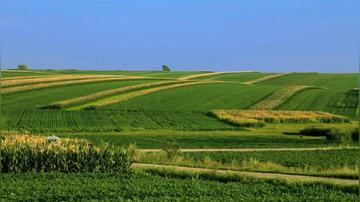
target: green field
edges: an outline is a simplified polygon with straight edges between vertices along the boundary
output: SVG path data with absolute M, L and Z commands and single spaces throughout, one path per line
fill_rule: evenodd
M 225 173 L 216 173 L 205 171 L 202 175 L 189 171 L 181 171 L 180 167 L 164 171 L 161 167 L 148 170 L 134 167 L 130 173 L 109 172 L 105 173 L 74 172 L 6 173 L 0 175 L 0 201 L 18 200 L 23 201 L 83 200 L 87 201 L 160 200 L 176 200 L 185 201 L 208 200 L 213 201 L 237 199 L 250 201 L 355 201 L 358 191 L 357 179 L 358 175 L 358 142 L 354 140 L 335 141 L 324 136 L 301 136 L 298 131 L 308 127 L 328 128 L 348 134 L 358 127 L 356 119 L 359 91 L 354 89 L 358 84 L 358 74 L 302 73 L 290 73 L 286 74 L 253 72 L 235 72 L 219 73 L 195 71 L 164 72 L 158 71 L 92 71 L 70 70 L 34 70 L 27 72 L 23 71 L 2 71 L 3 78 L 24 79 L 23 76 L 35 76 L 94 75 L 124 76 L 124 80 L 105 80 L 89 83 L 77 83 L 58 86 L 51 86 L 3 94 L 1 102 L 1 121 L 3 130 L 21 134 L 38 135 L 42 138 L 52 135 L 58 136 L 61 141 L 69 138 L 74 141 L 89 141 L 85 144 L 101 147 L 109 144 L 120 150 L 128 153 L 130 159 L 138 163 L 185 166 L 194 169 L 206 168 L 213 169 L 225 169 L 236 172 L 239 176 L 230 176 Z M 334 121 L 315 121 L 309 118 L 302 122 L 276 122 L 272 117 L 261 117 L 268 122 L 260 126 L 241 126 L 212 115 L 209 111 L 225 109 L 234 111 L 248 109 L 266 99 L 274 99 L 279 105 L 272 110 L 323 111 L 345 116 L 348 123 L 342 123 Z M 303 90 L 282 98 L 280 94 L 270 95 L 293 86 L 306 86 Z M 81 100 L 65 106 L 56 105 L 58 102 L 77 99 Z M 245 176 L 244 171 L 259 174 L 255 176 Z M 155 82 L 166 82 L 154 85 L 136 86 Z M 277 177 L 279 173 L 289 175 L 286 179 Z M 181 149 L 192 149 L 196 151 L 181 152 Z M 18 87 L 30 85 L 19 82 Z M 144 149 L 154 149 L 149 153 Z M 316 177 L 311 182 L 308 177 Z M 165 88 L 174 84 L 174 88 Z M 126 76 L 142 76 L 134 78 Z M 192 85 L 176 85 L 188 83 Z M 36 80 L 41 84 L 46 82 Z M 206 149 L 217 150 L 211 152 Z
M 70 200 L 75 201 L 79 200 L 104 201 L 140 200 L 153 201 L 171 201 L 175 200 L 188 201 L 198 200 L 209 201 L 224 201 L 238 199 L 242 199 L 246 201 L 277 201 L 281 200 L 296 201 L 312 200 L 321 201 L 354 201 L 358 198 L 356 190 L 344 190 L 337 187 L 318 184 L 290 184 L 279 181 L 265 181 L 250 179 L 241 179 L 237 180 L 229 178 L 214 180 L 203 177 L 196 178 L 183 176 L 164 176 L 155 174 L 139 172 L 130 176 L 115 174 L 60 174 L 56 173 L 35 175 L 30 174 L 12 175 L 3 175 L 0 187 L 0 194 L 4 200 L 22 200 L 61 201 Z

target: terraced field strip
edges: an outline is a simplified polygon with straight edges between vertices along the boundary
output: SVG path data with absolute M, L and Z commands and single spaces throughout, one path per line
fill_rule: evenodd
M 106 98 L 93 102 L 73 107 L 69 108 L 69 110 L 76 110 L 83 109 L 89 107 L 100 107 L 113 104 L 116 103 L 122 102 L 128 100 L 132 98 L 151 93 L 163 90 L 167 90 L 168 89 L 181 87 L 199 84 L 209 83 L 210 82 L 200 81 L 195 81 L 197 82 L 192 82 L 178 83 L 176 84 L 163 86 L 146 89 L 127 93 L 126 94 L 122 94 Z
M 176 78 L 179 80 L 188 80 L 195 79 L 201 77 L 212 76 L 222 74 L 225 72 L 209 72 L 211 73 L 197 74 L 192 75 Z
M 326 151 L 333 150 L 354 149 L 359 149 L 359 147 L 318 147 L 314 148 L 212 148 L 207 149 L 201 148 L 181 149 L 177 150 L 180 152 L 188 153 L 193 152 L 254 152 L 275 151 Z M 138 149 L 138 151 L 143 152 L 161 152 L 165 150 L 161 149 Z
M 288 74 L 291 74 L 289 73 L 282 73 L 278 74 L 274 74 L 262 77 L 252 80 L 244 82 L 242 83 L 247 84 L 249 85 L 258 83 L 264 81 L 269 80 L 280 77 L 284 76 Z
M 5 87 L 13 86 L 18 85 L 22 85 L 39 83 L 43 83 L 61 81 L 73 80 L 84 79 L 101 78 L 105 78 L 116 77 L 118 76 L 104 75 L 51 75 L 49 76 L 37 78 L 26 78 L 20 79 L 6 80 L 2 82 L 2 86 Z
M 76 84 L 88 83 L 105 81 L 124 80 L 140 79 L 144 79 L 144 77 L 130 76 L 128 77 L 110 77 L 94 78 L 71 80 L 55 82 L 47 83 L 41 83 L 28 85 L 11 87 L 6 88 L 2 88 L 2 93 L 11 93 L 24 91 L 37 89 L 50 87 L 67 85 Z
M 322 182 L 334 184 L 345 185 L 359 185 L 359 180 L 344 179 L 338 178 L 318 177 L 314 176 L 300 175 L 285 174 L 271 173 L 262 172 L 240 171 L 231 170 L 217 169 L 213 169 L 193 167 L 180 166 L 164 165 L 160 164 L 138 163 L 133 163 L 131 168 L 138 169 L 166 169 L 187 172 L 212 173 L 223 174 L 230 174 L 242 176 L 247 177 L 251 177 L 267 179 L 280 179 L 287 180 L 293 182 Z
M 3 81 L 17 80 L 26 79 L 42 78 L 47 77 L 44 75 L 40 76 L 19 76 L 4 78 L 0 79 Z
M 311 88 L 315 88 L 316 87 L 308 86 L 287 86 L 289 87 L 285 87 L 275 92 L 269 96 L 250 107 L 250 109 L 254 109 L 269 110 L 274 109 L 282 104 L 291 97 L 297 93 Z
M 52 105 L 57 105 L 62 107 L 67 106 L 81 102 L 88 101 L 89 101 L 106 96 L 113 95 L 120 93 L 121 93 L 132 90 L 138 89 L 155 86 L 168 84 L 175 83 L 179 83 L 179 81 L 159 81 L 161 82 L 156 82 L 141 84 L 124 87 L 107 90 L 79 97 L 61 101 L 51 104 Z
M 4 70 L 0 70 L 3 72 L 18 73 L 34 73 L 48 75 L 53 74 L 55 73 L 49 72 L 40 71 L 28 70 L 20 70 L 10 69 L 6 69 Z

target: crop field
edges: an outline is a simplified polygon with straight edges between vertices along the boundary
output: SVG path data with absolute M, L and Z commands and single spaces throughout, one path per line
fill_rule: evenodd
M 278 89 L 277 87 L 267 86 L 250 86 L 242 84 L 209 83 L 211 84 L 205 84 L 190 86 L 184 88 L 170 89 L 166 91 L 161 91 L 152 93 L 126 101 L 110 105 L 104 107 L 104 109 L 133 109 L 156 110 L 165 110 L 169 111 L 173 110 L 184 111 L 206 111 L 214 109 L 246 109 L 254 103 L 262 99 Z M 177 98 L 181 97 L 181 99 Z
M 52 201 L 56 200 L 115 201 L 133 200 L 228 201 L 239 199 L 246 201 L 356 201 L 359 187 L 358 182 L 359 172 L 357 123 L 356 116 L 359 95 L 357 74 L 288 73 L 235 72 L 185 71 L 93 71 L 71 70 L 3 70 L 1 108 L 0 179 L 0 201 Z

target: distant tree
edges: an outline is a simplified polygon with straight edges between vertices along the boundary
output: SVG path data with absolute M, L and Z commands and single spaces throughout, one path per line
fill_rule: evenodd
M 25 64 L 20 64 L 16 66 L 18 67 L 17 68 L 20 70 L 25 70 L 29 69 L 27 65 Z
M 170 67 L 166 65 L 162 65 L 162 71 L 171 71 Z

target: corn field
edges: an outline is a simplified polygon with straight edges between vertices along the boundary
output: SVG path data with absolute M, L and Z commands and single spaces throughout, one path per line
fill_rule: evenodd
M 3 134 L 3 138 L 0 147 L 0 173 L 6 173 L 13 172 L 17 173 L 24 172 L 52 172 L 50 171 L 62 172 L 129 172 L 131 163 L 125 150 L 108 145 L 100 146 L 95 146 L 84 140 L 70 139 L 66 139 L 52 140 L 45 137 L 25 134 L 19 134 L 15 132 L 8 132 Z

